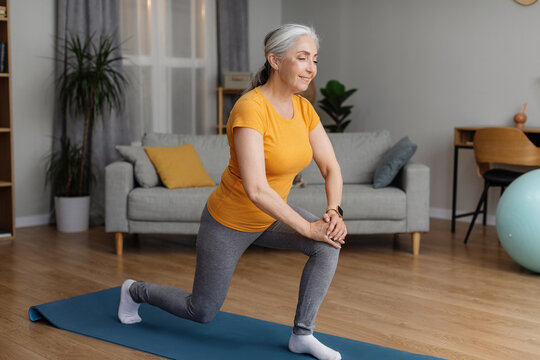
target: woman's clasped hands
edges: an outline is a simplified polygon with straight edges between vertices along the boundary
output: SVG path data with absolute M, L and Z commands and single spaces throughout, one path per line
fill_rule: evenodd
M 341 245 L 345 244 L 344 240 L 347 234 L 346 226 L 342 218 L 337 213 L 331 212 L 323 215 L 322 219 L 310 223 L 310 231 L 311 235 L 310 238 L 317 241 L 325 242 L 336 248 L 341 248 Z

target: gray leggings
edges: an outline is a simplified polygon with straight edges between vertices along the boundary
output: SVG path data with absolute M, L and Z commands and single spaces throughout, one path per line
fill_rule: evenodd
M 317 312 L 332 280 L 338 260 L 339 250 L 325 243 L 305 238 L 283 223 L 276 221 L 265 231 L 253 233 L 238 231 L 225 226 L 214 220 L 205 207 L 201 219 L 201 224 L 196 243 L 197 251 L 197 262 L 192 294 L 178 288 L 152 284 L 140 281 L 133 284 L 130 288 L 130 292 L 135 302 L 151 304 L 180 317 L 203 323 L 211 321 L 218 312 L 224 302 L 233 273 L 240 257 L 251 244 L 280 249 L 294 249 L 300 251 L 309 257 L 302 274 L 293 331 L 297 335 L 309 334 L 313 332 Z M 309 222 L 319 220 L 316 216 L 300 208 L 293 208 Z

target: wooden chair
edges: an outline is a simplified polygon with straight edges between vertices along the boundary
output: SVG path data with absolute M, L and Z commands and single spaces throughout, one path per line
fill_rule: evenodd
M 464 242 L 467 243 L 470 234 L 478 216 L 479 212 L 483 212 L 483 224 L 486 224 L 487 201 L 488 189 L 493 186 L 501 187 L 501 195 L 508 184 L 524 173 L 500 168 L 491 168 L 492 164 L 500 164 L 530 166 L 540 166 L 540 148 L 536 147 L 524 133 L 521 129 L 504 127 L 491 127 L 480 129 L 476 131 L 473 142 L 475 158 L 477 163 L 479 175 L 483 177 L 484 181 L 484 188 L 470 224 Z

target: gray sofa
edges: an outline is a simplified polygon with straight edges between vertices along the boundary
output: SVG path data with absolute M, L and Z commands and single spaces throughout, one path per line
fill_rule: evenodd
M 341 167 L 344 182 L 342 206 L 345 212 L 345 220 L 349 234 L 411 233 L 413 254 L 418 255 L 420 244 L 420 233 L 429 231 L 429 169 L 426 165 L 410 162 L 405 165 L 390 186 L 379 189 L 373 189 L 372 180 L 376 165 L 393 144 L 388 130 L 370 132 L 335 134 L 328 134 Z M 118 161 L 106 166 L 106 183 L 105 222 L 106 232 L 115 232 L 116 254 L 122 254 L 123 233 L 197 234 L 199 227 L 199 220 L 207 198 L 214 189 L 213 187 L 170 189 L 161 186 L 143 187 L 135 180 L 133 161 Z M 207 172 L 217 185 L 221 176 L 228 163 L 229 151 L 226 135 L 192 135 L 151 133 L 143 137 L 141 146 L 175 146 L 187 143 L 193 144 Z M 317 215 L 322 215 L 326 207 L 326 202 L 324 182 L 314 161 L 301 173 L 305 187 L 293 187 L 288 198 L 288 202 L 306 209 Z

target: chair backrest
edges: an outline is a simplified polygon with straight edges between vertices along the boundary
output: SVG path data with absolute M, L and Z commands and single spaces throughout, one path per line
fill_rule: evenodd
M 489 127 L 478 129 L 476 132 L 473 140 L 475 157 L 481 175 L 489 169 L 489 164 L 493 163 L 529 166 L 540 166 L 540 148 L 536 147 L 524 133 L 521 129 L 506 127 Z

